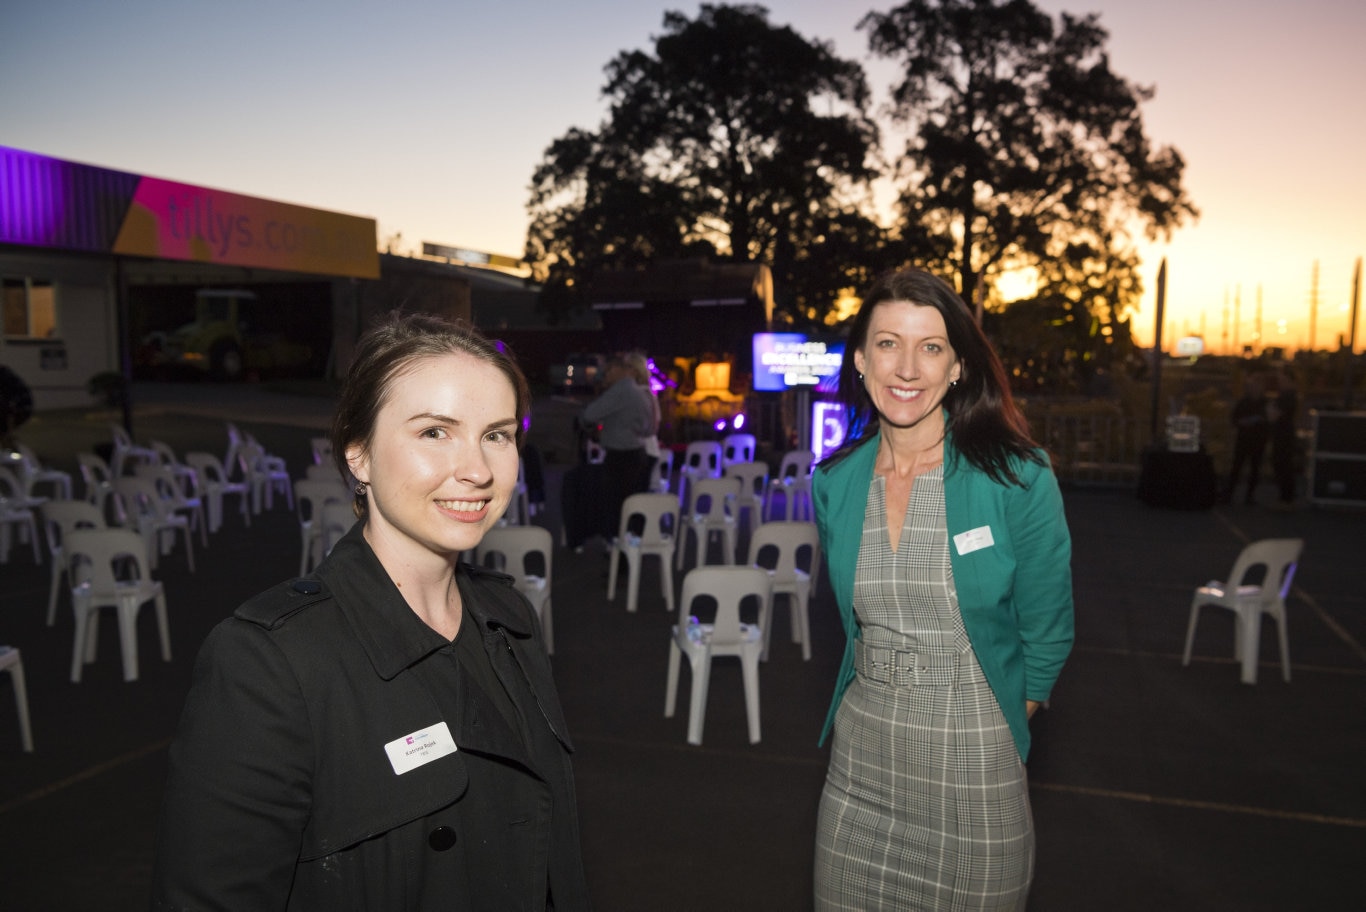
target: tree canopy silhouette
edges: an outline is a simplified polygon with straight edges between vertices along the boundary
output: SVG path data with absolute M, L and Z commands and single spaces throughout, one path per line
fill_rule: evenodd
M 1063 12 L 1058 23 L 1027 0 L 910 0 L 885 13 L 870 12 L 861 23 L 873 54 L 901 63 L 900 81 L 893 86 L 889 113 L 909 137 L 897 168 L 903 256 L 924 258 L 926 236 L 938 241 L 939 267 L 956 274 L 964 300 L 974 301 L 979 284 L 1011 269 L 1034 268 L 1049 310 L 1092 334 L 1109 337 L 1141 292 L 1133 234 L 1136 229 L 1155 239 L 1199 215 L 1182 186 L 1184 160 L 1172 146 L 1153 147 L 1145 132 L 1139 105 L 1153 96 L 1153 89 L 1132 84 L 1111 71 L 1105 47 L 1108 35 L 1094 14 L 1078 18 Z
M 728 260 L 766 262 L 774 273 L 778 312 L 797 323 L 821 319 L 841 288 L 860 283 L 874 269 L 884 233 L 869 214 L 878 132 L 867 114 L 869 95 L 862 67 L 836 57 L 828 43 L 808 40 L 788 27 L 771 25 L 765 7 L 703 4 L 695 20 L 673 11 L 663 15 L 664 33 L 654 39 L 654 52 L 625 51 L 608 63 L 603 93 L 610 103 L 607 119 L 596 131 L 575 128 L 552 142 L 532 178 L 526 256 L 543 288 L 543 301 L 553 312 L 583 303 L 585 290 L 600 270 L 636 266 L 657 260 L 705 254 Z

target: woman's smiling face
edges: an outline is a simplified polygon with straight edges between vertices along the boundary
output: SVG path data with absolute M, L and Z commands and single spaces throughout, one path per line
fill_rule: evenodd
M 518 476 L 516 397 L 510 380 L 493 364 L 463 352 L 421 359 L 394 377 L 377 418 L 368 449 L 352 448 L 347 457 L 355 477 L 368 485 L 367 537 L 382 561 L 425 562 L 431 555 L 448 562 L 460 552 L 474 547 L 505 512 Z
M 936 308 L 907 301 L 894 300 L 877 303 L 870 318 L 864 346 L 855 352 L 855 363 L 874 407 L 885 424 L 898 428 L 913 428 L 930 415 L 938 415 L 941 404 L 952 383 L 961 376 L 961 364 L 949 343 L 944 319 Z

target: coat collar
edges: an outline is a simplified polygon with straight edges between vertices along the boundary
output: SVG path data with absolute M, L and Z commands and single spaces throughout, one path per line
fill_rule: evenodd
M 379 676 L 387 681 L 429 654 L 450 645 L 448 641 L 422 622 L 408 605 L 363 536 L 363 523 L 357 523 L 336 545 L 330 555 L 318 568 L 317 576 L 337 598 L 340 611 L 349 623 Z M 501 599 L 481 597 L 480 590 L 491 585 L 505 585 L 500 574 L 461 564 L 456 572 L 466 621 L 475 623 L 482 634 L 501 627 L 514 638 L 525 639 L 532 636 L 525 619 L 505 609 Z

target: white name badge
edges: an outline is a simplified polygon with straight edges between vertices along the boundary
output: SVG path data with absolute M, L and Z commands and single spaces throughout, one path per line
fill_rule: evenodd
M 954 536 L 954 542 L 960 555 L 965 555 L 974 551 L 993 546 L 994 540 L 989 526 L 982 526 Z
M 456 752 L 458 749 L 446 723 L 442 721 L 429 728 L 423 729 L 388 743 L 384 747 L 395 773 L 401 775 L 427 763 Z

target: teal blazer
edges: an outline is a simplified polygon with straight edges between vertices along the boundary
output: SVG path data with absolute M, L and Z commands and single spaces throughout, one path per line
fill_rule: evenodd
M 944 484 L 951 567 L 966 632 L 1013 735 L 1022 760 L 1027 759 L 1030 741 L 1025 701 L 1046 701 L 1070 651 L 1073 640 L 1073 607 L 1070 565 L 1071 547 L 1060 490 L 1051 467 L 1020 459 L 1010 464 L 1024 486 L 999 484 L 959 455 L 950 438 L 945 439 Z M 854 578 L 880 433 L 837 463 L 816 469 L 812 482 L 816 519 L 832 585 L 847 637 L 846 648 L 821 740 L 827 739 L 842 697 L 854 678 L 854 642 L 862 633 L 853 609 Z

